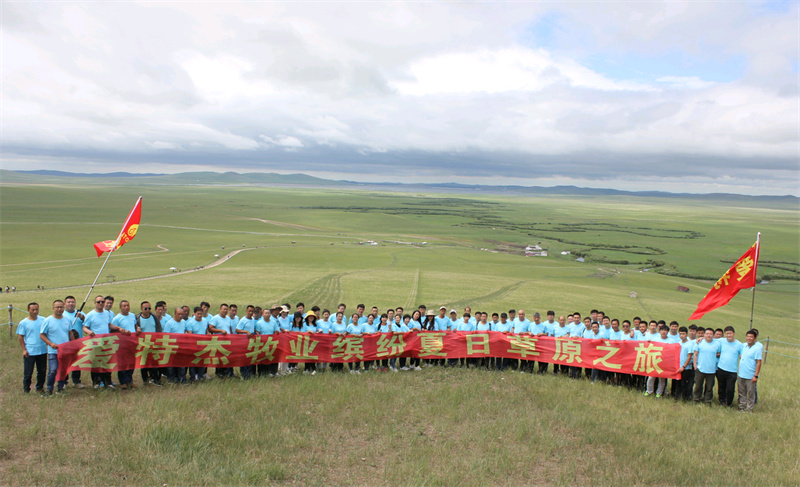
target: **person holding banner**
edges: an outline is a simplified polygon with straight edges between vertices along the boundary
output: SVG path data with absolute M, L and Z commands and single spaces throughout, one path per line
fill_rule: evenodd
M 65 305 L 65 310 L 63 316 L 70 320 L 72 327 L 70 331 L 70 340 L 77 340 L 83 337 L 83 331 L 82 333 L 84 315 L 76 310 L 76 298 L 70 295 L 64 299 Z M 72 371 L 71 377 L 74 387 L 80 389 L 84 389 L 85 387 L 81 382 L 81 370 Z
M 71 323 L 67 318 L 63 316 L 64 304 L 63 300 L 56 300 L 53 304 L 53 314 L 44 320 L 40 330 L 40 336 L 42 340 L 48 347 L 48 364 L 49 370 L 47 378 L 47 394 L 54 394 L 55 377 L 58 367 L 58 358 L 57 351 L 59 345 L 69 341 L 69 332 Z M 56 393 L 61 394 L 66 384 L 66 380 L 60 380 L 58 384 Z
M 105 308 L 105 298 L 99 295 L 95 299 L 95 309 L 86 314 L 83 326 L 84 335 L 92 337 L 99 334 L 110 334 L 110 325 L 109 316 Z M 110 372 L 91 372 L 94 389 L 107 388 L 113 390 L 117 388 L 112 381 Z
M 152 307 L 151 303 L 147 301 L 140 302 L 140 312 L 137 317 L 136 326 L 136 334 L 144 332 L 151 333 L 162 333 L 162 327 L 158 316 L 152 313 Z M 143 385 L 152 385 L 161 386 L 161 369 L 157 367 L 147 367 L 140 370 Z
M 113 318 L 110 327 L 113 331 L 115 327 L 117 331 L 131 333 L 136 333 L 136 316 L 130 312 L 130 302 L 123 299 L 120 303 L 120 313 Z M 118 378 L 121 389 L 137 388 L 133 382 L 133 377 L 134 369 L 118 371 Z
M 187 334 L 202 335 L 207 334 L 208 324 L 203 316 L 204 310 L 202 306 L 196 306 L 193 310 L 194 313 L 191 318 L 186 321 L 185 330 Z M 205 379 L 206 371 L 206 367 L 200 367 L 192 366 L 188 368 L 189 370 L 189 382 L 198 382 Z

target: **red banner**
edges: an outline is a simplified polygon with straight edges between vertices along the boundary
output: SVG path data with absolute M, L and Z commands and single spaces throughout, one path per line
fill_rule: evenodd
M 424 332 L 380 333 L 360 336 L 305 333 L 280 333 L 276 335 L 205 335 L 156 333 L 98 335 L 60 344 L 58 351 L 59 366 L 57 377 L 61 381 L 73 370 L 104 372 L 156 367 L 236 367 L 281 362 L 297 363 L 314 362 L 334 363 L 368 361 L 397 357 L 415 357 L 425 359 L 446 359 L 496 357 L 553 363 L 584 368 L 594 368 L 613 372 L 669 378 L 679 378 L 680 345 L 628 340 L 622 341 L 540 337 L 492 332 Z

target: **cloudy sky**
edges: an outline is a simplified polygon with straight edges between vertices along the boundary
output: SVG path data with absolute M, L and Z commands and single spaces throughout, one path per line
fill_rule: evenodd
M 569 184 L 620 189 L 800 195 L 800 3 L 792 1 L 764 2 L 386 2 L 141 2 L 16 2 L 2 1 L 2 94 L 2 166 L 6 169 L 54 169 L 78 172 L 179 172 L 197 170 L 252 172 L 302 172 L 322 177 L 363 181 L 445 182 L 539 185 Z

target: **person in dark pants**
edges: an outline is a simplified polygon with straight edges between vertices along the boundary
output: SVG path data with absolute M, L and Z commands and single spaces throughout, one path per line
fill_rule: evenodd
M 683 326 L 679 328 L 679 334 L 681 341 L 681 350 L 680 361 L 681 367 L 679 371 L 681 374 L 681 379 L 677 381 L 673 379 L 673 384 L 677 383 L 677 390 L 673 394 L 673 399 L 688 401 L 692 399 L 692 391 L 694 384 L 694 369 L 692 361 L 695 341 L 687 339 L 687 328 Z
M 702 402 L 710 405 L 713 397 L 713 390 L 718 361 L 721 349 L 721 345 L 718 341 L 714 339 L 714 329 L 708 328 L 702 341 L 697 344 L 694 351 L 693 362 L 695 365 L 695 383 L 693 397 L 694 402 Z
M 45 342 L 41 339 L 40 332 L 41 328 L 45 320 L 39 317 L 39 307 L 38 303 L 33 302 L 28 304 L 27 309 L 30 315 L 21 321 L 17 327 L 17 333 L 22 350 L 23 362 L 23 391 L 28 394 L 31 390 L 33 371 L 35 366 L 37 372 L 36 391 L 42 393 L 44 388 L 47 370 L 47 348 Z
M 68 319 L 72 325 L 72 329 L 70 331 L 70 340 L 77 340 L 83 337 L 83 321 L 84 315 L 76 310 L 76 298 L 70 295 L 65 298 L 65 309 L 63 315 Z M 71 372 L 71 378 L 75 388 L 82 389 L 86 387 L 81 382 L 81 370 L 75 370 Z
M 738 363 L 742 350 L 742 343 L 735 339 L 735 330 L 731 325 L 724 328 L 724 338 L 718 340 L 721 346 L 718 368 L 716 375 L 718 386 L 718 396 L 720 405 L 731 407 L 734 399 L 737 376 Z

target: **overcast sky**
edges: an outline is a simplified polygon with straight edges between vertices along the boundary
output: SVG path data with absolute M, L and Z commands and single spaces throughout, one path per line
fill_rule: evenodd
M 572 2 L 508 3 L 360 2 L 222 3 L 4 2 L 2 8 L 2 164 L 4 169 L 54 169 L 78 172 L 178 172 L 200 170 L 251 172 L 301 172 L 327 178 L 367 181 L 446 182 L 537 185 L 570 184 L 617 189 L 800 195 L 800 10 L 798 2 Z

